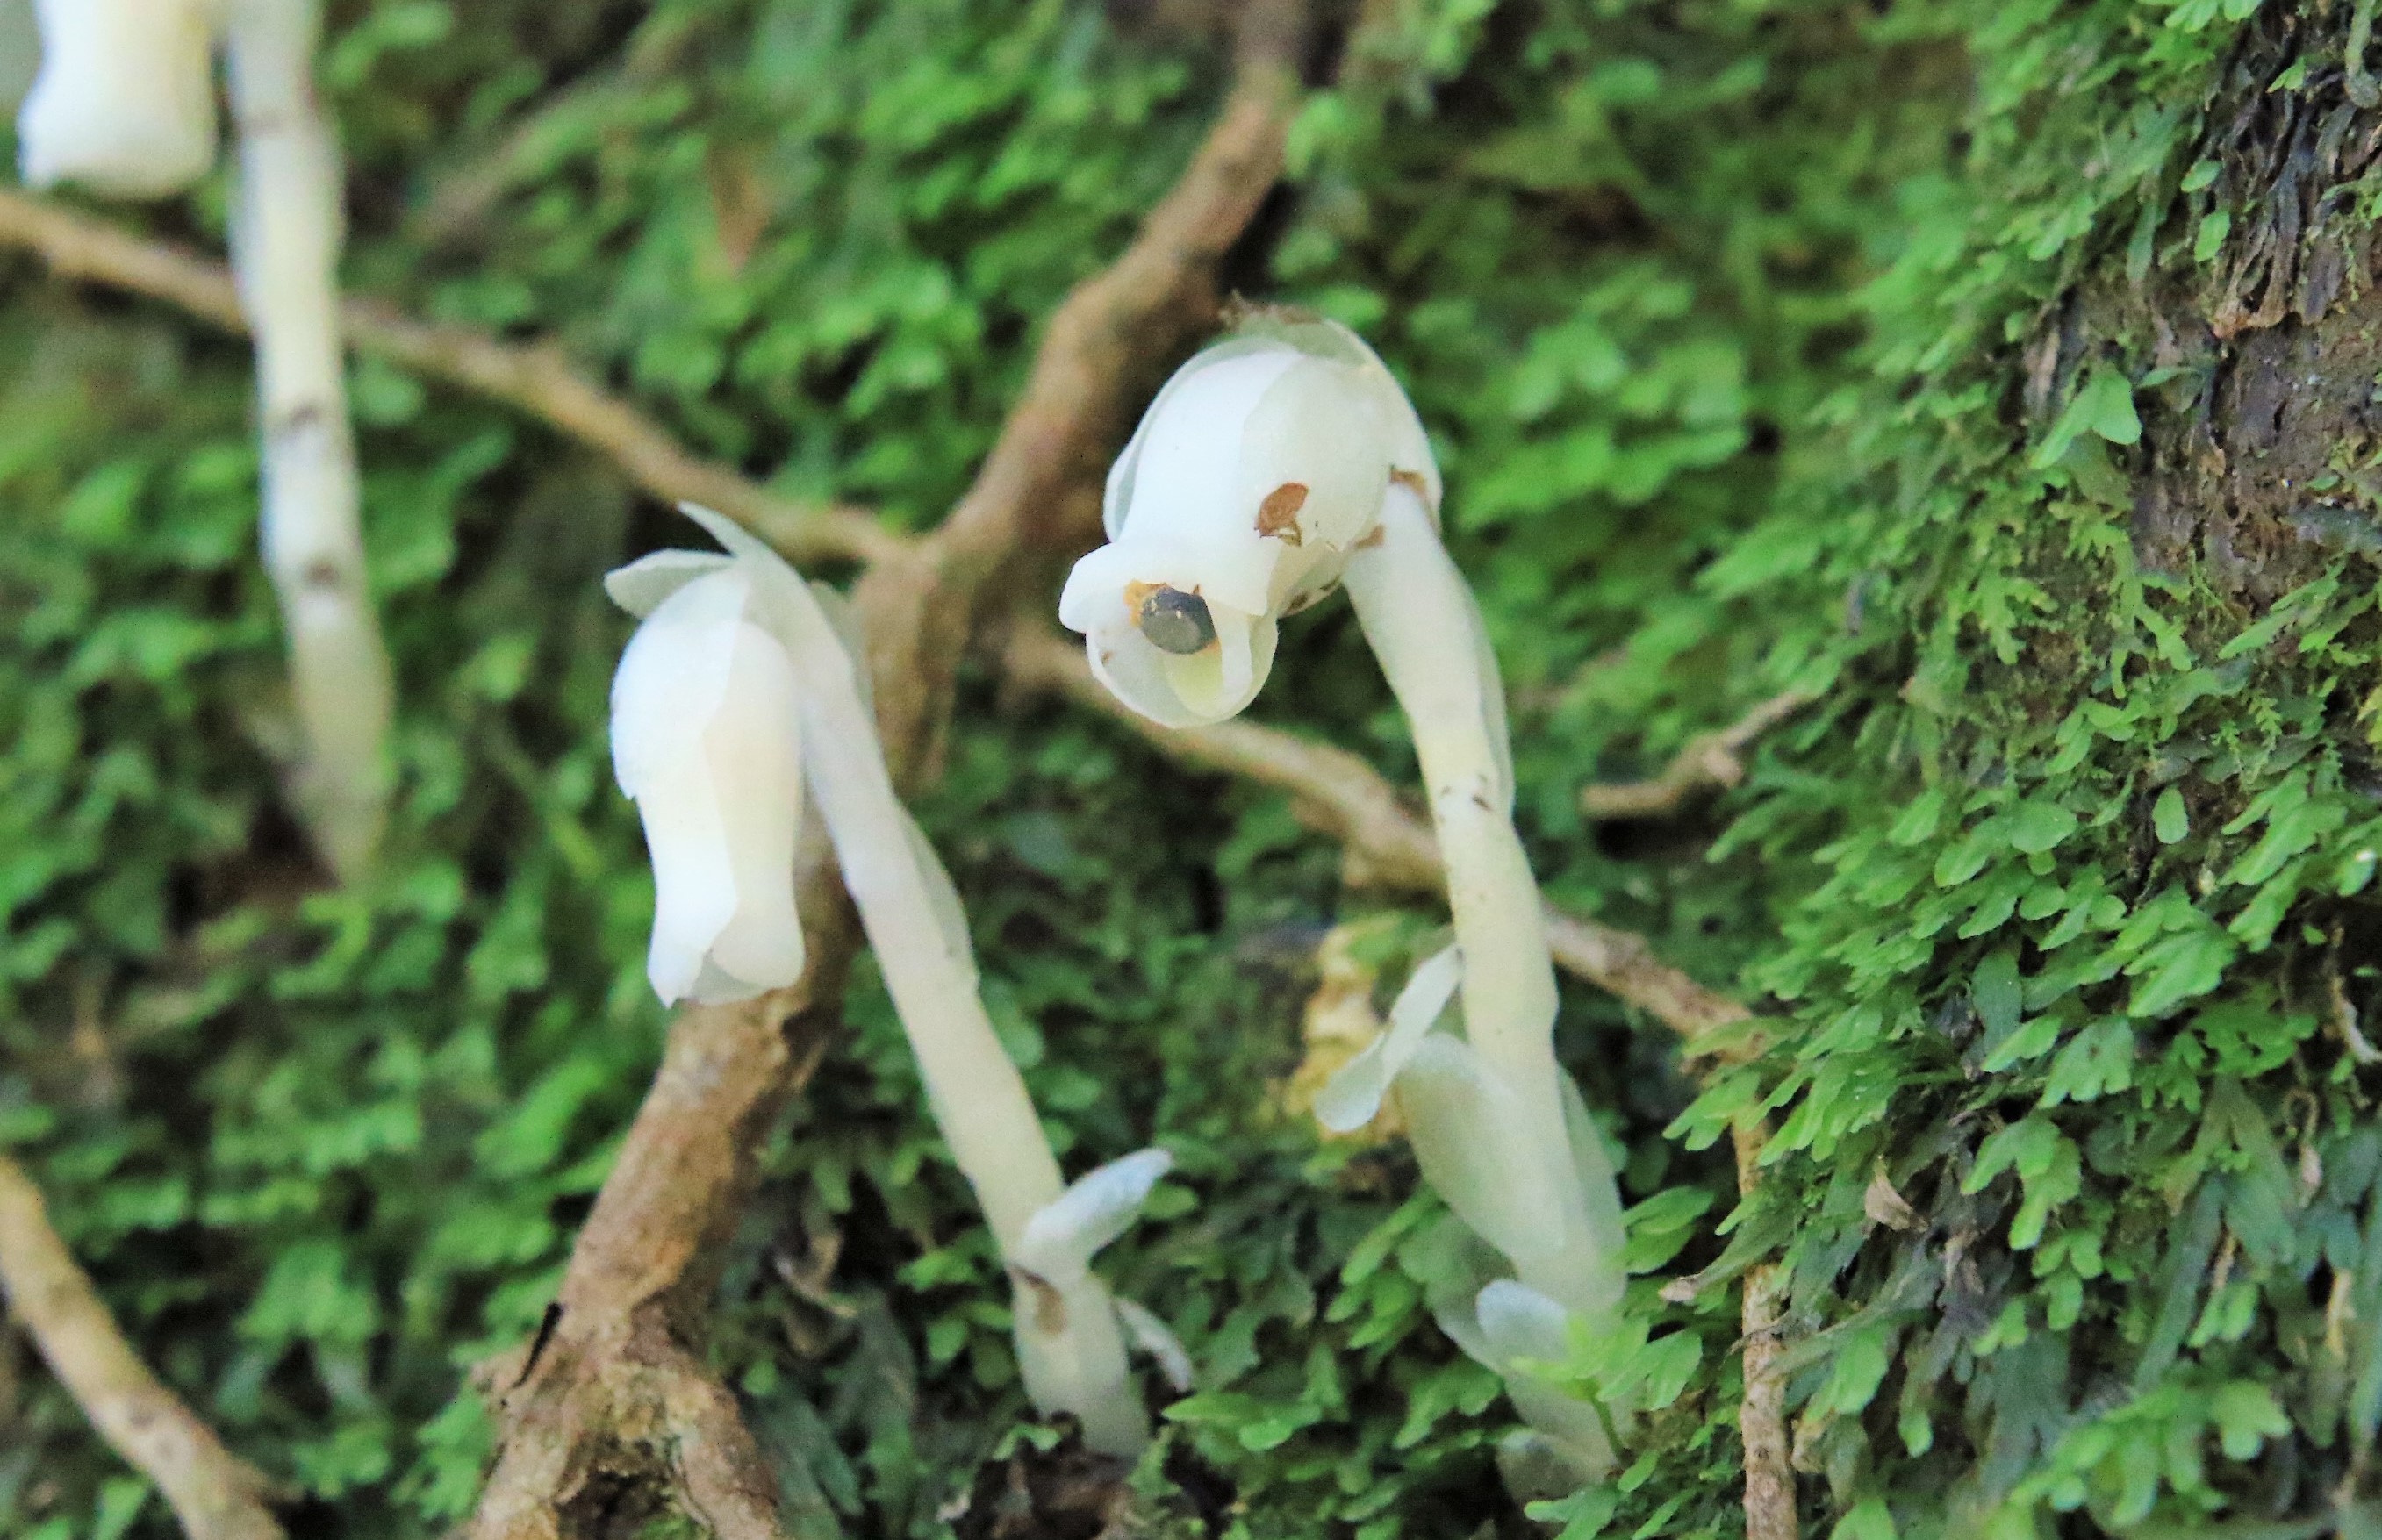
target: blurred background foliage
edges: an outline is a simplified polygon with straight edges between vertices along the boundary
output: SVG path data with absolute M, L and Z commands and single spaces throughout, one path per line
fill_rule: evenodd
M 607 685 L 629 622 L 602 601 L 598 574 L 684 532 L 546 429 L 365 360 L 352 369 L 374 575 L 400 672 L 400 794 L 386 871 L 356 892 L 325 889 L 276 800 L 280 642 L 254 553 L 248 351 L 151 306 L 64 287 L 12 259 L 0 276 L 0 1125 L 150 1360 L 240 1449 L 306 1494 L 301 1534 L 435 1534 L 469 1511 L 490 1436 L 471 1367 L 529 1336 L 657 1058 L 663 1019 L 642 978 L 651 882 L 603 739 Z M 1337 76 L 1299 117 L 1289 181 L 1231 263 L 1243 293 L 1316 306 L 1365 331 L 1412 388 L 1448 471 L 1452 545 L 1478 588 L 1513 698 L 1524 830 L 1549 891 L 1723 988 L 1746 975 L 1829 1019 L 1867 986 L 1815 961 L 1897 923 L 1905 888 L 1826 889 L 1811 852 L 1909 788 L 1887 741 L 1909 636 L 1977 622 L 1926 610 L 1959 531 L 1958 499 L 1914 516 L 1892 472 L 2007 355 L 2004 324 L 2138 206 L 2165 219 L 2192 130 L 2179 116 L 2124 189 L 2060 176 L 2134 101 L 2198 92 L 2245 6 L 1922 0 L 1363 0 L 1324 18 Z M 1229 70 L 1221 17 L 1201 0 L 337 0 L 323 75 L 351 161 L 350 284 L 425 315 L 559 345 L 690 442 L 800 495 L 863 499 L 905 529 L 931 524 L 968 483 L 1060 296 L 1116 252 L 1204 132 Z M 1493 1461 L 1508 1420 L 1492 1378 L 1452 1351 L 1420 1303 L 1432 1205 L 1399 1148 L 1324 1147 L 1280 1104 L 1325 932 L 1361 922 L 1356 952 L 1392 984 L 1437 918 L 1341 889 L 1337 852 L 1300 831 L 1282 799 L 1181 771 L 1103 721 L 1006 696 L 981 672 L 966 679 L 948 773 L 918 809 L 967 899 L 993 1010 L 1073 1170 L 1156 1139 L 1180 1165 L 1108 1270 L 1184 1335 L 1201 1376 L 1145 1476 L 1152 1510 L 1253 1536 L 1467 1537 L 1523 1523 Z M 863 966 L 841 1044 L 780 1131 L 718 1301 L 714 1357 L 767 1445 L 801 1540 L 943 1534 L 988 1455 L 1026 1436 L 989 1244 L 936 1139 L 883 992 Z M 1771 1088 L 1837 1083 L 1775 1065 L 1715 1090 L 1685 1143 L 1664 1134 L 1697 1095 L 1665 1029 L 1571 987 L 1561 1042 L 1618 1152 L 1635 1216 L 1636 1312 L 1675 1345 L 1644 1461 L 1553 1511 L 1575 1535 L 1736 1533 L 1736 1302 L 1725 1287 L 1666 1305 L 1651 1274 L 1737 1267 L 1786 1220 L 1715 1234 L 1736 1194 L 1715 1122 Z M 165 1535 L 170 1522 L 13 1339 L 0 1346 L 0 1534 Z M 1764 744 L 1749 789 L 1656 824 L 1587 825 L 1577 788 L 1640 776 L 1767 694 L 1849 677 L 1853 689 Z M 1348 743 L 1409 781 L 1405 735 L 1344 605 L 1295 621 L 1259 715 Z M 1805 1319 L 1841 1326 L 1798 1362 L 1797 1399 L 1857 1429 L 1903 1314 L 1860 1314 L 1815 1267 Z M 1827 1131 L 1790 1188 L 1818 1250 L 1850 1258 L 1876 1144 Z M 1838 1431 L 1828 1472 L 1857 1540 L 1941 1470 L 1888 1491 Z M 1971 996 L 1949 935 L 1909 958 L 1897 1008 Z M 224 187 L 139 216 L 158 233 L 221 249 Z M 2026 434 L 1972 401 L 1976 454 L 1934 470 L 1982 477 Z M 1857 1086 L 1909 1068 L 1900 1047 L 1831 1070 Z M 2254 1449 L 2265 1412 L 2234 1398 L 2225 1444 Z M 2059 1158 L 2042 1137 L 2003 1159 L 2034 1181 Z M 2030 159 L 2049 87 L 2074 92 Z M 1992 849 L 2016 866 L 2051 825 Z

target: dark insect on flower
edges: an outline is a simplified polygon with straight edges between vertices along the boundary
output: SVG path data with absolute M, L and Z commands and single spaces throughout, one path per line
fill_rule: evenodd
M 1201 652 L 1216 640 L 1216 631 L 1208 605 L 1200 596 L 1161 584 L 1143 597 L 1138 606 L 1136 625 L 1152 644 L 1170 654 L 1189 655 Z

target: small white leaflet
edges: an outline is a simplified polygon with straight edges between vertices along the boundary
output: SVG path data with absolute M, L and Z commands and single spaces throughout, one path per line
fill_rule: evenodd
M 1134 1302 L 1117 1295 L 1111 1299 L 1120 1321 L 1136 1349 L 1154 1362 L 1175 1392 L 1188 1394 L 1195 1384 L 1194 1364 L 1179 1338 L 1154 1313 Z
M 1420 1048 L 1425 1037 L 1444 1011 L 1461 982 L 1461 957 L 1456 947 L 1449 947 L 1416 966 L 1393 1007 L 1387 1028 L 1328 1081 L 1313 1104 L 1318 1121 L 1334 1134 L 1352 1132 L 1373 1119 L 1393 1082 Z
M 1011 1262 L 1062 1289 L 1087 1270 L 1091 1257 L 1131 1225 L 1158 1180 L 1172 1167 L 1173 1155 L 1162 1148 L 1148 1148 L 1107 1163 L 1072 1182 L 1059 1198 L 1037 1211 L 1027 1222 Z
M 1556 1301 L 1514 1279 L 1500 1278 L 1486 1285 L 1476 1299 L 1475 1313 L 1487 1346 L 1503 1366 L 1518 1363 L 1558 1363 L 1569 1354 L 1567 1314 Z

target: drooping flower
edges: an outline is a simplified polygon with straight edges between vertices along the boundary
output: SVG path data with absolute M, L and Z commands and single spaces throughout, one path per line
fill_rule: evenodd
M 707 509 L 681 505 L 730 554 L 666 550 L 609 575 L 607 589 L 623 607 L 648 617 L 624 656 L 615 695 L 615 746 L 623 786 L 639 798 L 657 873 L 655 982 L 663 995 L 692 972 L 696 998 L 730 998 L 794 978 L 803 965 L 791 891 L 796 755 L 921 1070 L 929 1106 L 1009 1264 L 1021 1374 L 1038 1410 L 1076 1416 L 1090 1448 L 1130 1459 L 1148 1443 L 1148 1417 L 1128 1368 L 1127 1330 L 1175 1379 L 1187 1378 L 1187 1360 L 1161 1322 L 1120 1304 L 1090 1269 L 1092 1254 L 1127 1228 L 1172 1159 L 1161 1150 L 1141 1150 L 1066 1184 L 1028 1095 L 984 1008 L 965 915 L 941 862 L 900 801 L 878 741 L 857 640 L 838 622 L 839 599 L 805 581 L 759 539 Z
M 1103 519 L 1110 543 L 1078 562 L 1061 598 L 1061 620 L 1086 635 L 1092 668 L 1125 703 L 1168 727 L 1216 722 L 1234 715 L 1257 694 L 1272 666 L 1278 620 L 1328 593 L 1374 527 L 1394 476 L 1418 486 L 1434 507 L 1440 492 L 1437 469 L 1415 411 L 1378 357 L 1352 333 L 1334 323 L 1261 312 L 1232 337 L 1196 355 L 1163 386 L 1109 476 Z
M 18 116 L 20 170 L 26 183 L 38 188 L 71 180 L 104 196 L 158 198 L 184 189 L 204 176 L 215 161 L 218 128 L 210 51 L 216 18 L 210 0 L 36 0 L 36 15 L 43 50 L 40 71 Z
M 1607 1157 L 1553 1047 L 1558 1001 L 1539 893 L 1512 817 L 1515 788 L 1502 683 L 1479 608 L 1439 538 L 1440 482 L 1415 410 L 1377 357 L 1344 327 L 1263 316 L 1194 359 L 1162 390 L 1110 476 L 1106 546 L 1078 563 L 1061 602 L 1061 619 L 1087 636 L 1093 671 L 1126 705 L 1169 727 L 1213 723 L 1236 714 L 1259 690 L 1273 661 L 1277 620 L 1344 581 L 1364 633 L 1410 726 L 1441 852 L 1462 967 L 1451 952 L 1418 967 L 1378 1043 L 1339 1070 L 1314 1104 L 1327 1129 L 1361 1127 L 1394 1091 L 1422 1174 L 1476 1241 L 1501 1254 L 1515 1288 L 1594 1332 L 1615 1322 L 1626 1284 L 1619 1195 Z M 1507 1378 L 1525 1417 L 1598 1468 L 1603 1414 L 1516 1366 L 1535 1356 L 1490 1346 L 1480 1311 L 1491 1312 L 1508 1348 L 1541 1314 L 1510 1309 L 1520 1294 L 1484 1295 L 1485 1274 L 1450 1304 L 1449 1329 Z M 1431 1030 L 1460 992 L 1462 1035 Z
M 801 739 L 793 666 L 780 641 L 759 620 L 752 578 L 726 557 L 668 551 L 611 574 L 607 590 L 643 622 L 622 654 L 612 691 L 611 737 L 616 775 L 623 792 L 637 802 L 653 864 L 657 893 L 647 973 L 663 1002 L 727 1003 L 793 983 L 805 956 L 793 893 L 794 853 L 802 801 Z

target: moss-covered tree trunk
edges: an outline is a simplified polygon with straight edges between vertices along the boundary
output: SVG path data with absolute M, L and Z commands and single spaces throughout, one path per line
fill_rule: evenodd
M 1837 415 L 1853 477 L 1808 476 L 1796 501 L 1721 563 L 1721 585 L 1805 597 L 1814 622 L 1775 662 L 1831 693 L 1735 837 L 1816 877 L 1753 978 L 1777 1003 L 1762 1063 L 1720 1078 L 1687 1120 L 1700 1139 L 1766 1112 L 1763 1179 L 1718 1277 L 1763 1256 L 1784 1258 L 1792 1446 L 1809 1527 L 1843 1519 L 1848 1534 L 2162 1533 L 2221 1521 L 2263 1534 L 2373 1534 L 2382 1519 L 2373 1453 L 2382 1400 L 2382 1073 L 2361 1026 L 2382 1003 L 2382 916 L 2372 884 L 2382 842 L 2382 625 L 2374 598 L 2382 508 L 2382 295 L 2374 282 L 2382 95 L 2364 70 L 2370 4 L 2024 4 L 1995 6 L 1971 39 L 1978 82 L 1965 175 L 1935 199 L 1905 258 L 1874 292 L 1880 379 Z

